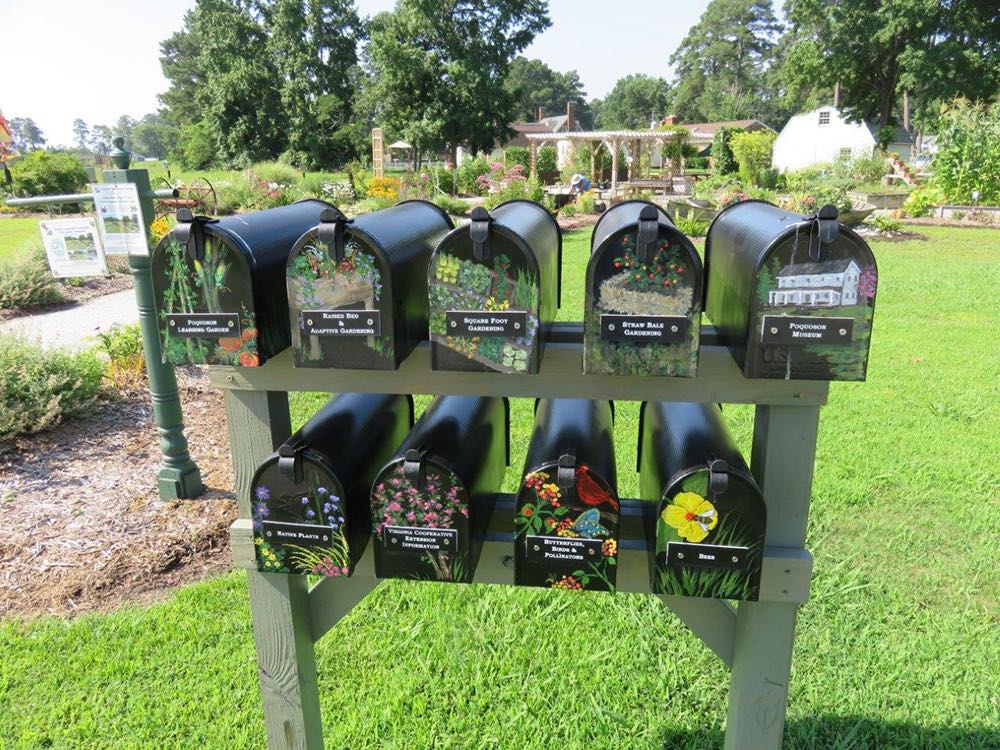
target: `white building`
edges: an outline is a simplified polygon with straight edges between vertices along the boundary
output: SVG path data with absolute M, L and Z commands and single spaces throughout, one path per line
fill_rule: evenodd
M 786 266 L 779 272 L 777 279 L 778 288 L 769 292 L 769 306 L 782 306 L 828 307 L 857 304 L 860 278 L 860 268 L 854 260 L 839 260 L 816 263 L 795 264 Z
M 873 155 L 877 145 L 876 135 L 878 127 L 862 122 L 847 122 L 837 108 L 823 107 L 813 111 L 793 116 L 781 131 L 774 143 L 772 161 L 774 167 L 783 171 L 801 169 L 815 164 L 834 161 L 839 157 L 854 158 Z M 913 144 L 913 138 L 901 127 L 896 127 L 894 137 L 887 150 L 898 153 L 904 163 L 910 163 Z

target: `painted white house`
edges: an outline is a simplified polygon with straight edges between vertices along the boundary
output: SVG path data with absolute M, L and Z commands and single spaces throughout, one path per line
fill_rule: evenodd
M 782 268 L 777 277 L 778 288 L 769 292 L 769 306 L 787 306 L 828 307 L 857 304 L 860 278 L 860 268 L 854 260 L 838 260 L 815 263 L 792 264 Z
M 828 106 L 792 117 L 779 134 L 774 144 L 772 158 L 773 167 L 783 171 L 800 169 L 816 164 L 833 161 L 840 157 L 856 158 L 862 156 L 869 156 L 875 151 L 877 127 L 863 122 L 847 122 L 837 108 Z M 913 139 L 902 127 L 896 127 L 893 140 L 888 147 L 888 151 L 897 152 L 904 163 L 910 163 Z

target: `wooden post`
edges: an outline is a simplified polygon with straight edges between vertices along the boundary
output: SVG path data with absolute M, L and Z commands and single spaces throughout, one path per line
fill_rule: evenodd
M 798 604 L 771 602 L 742 602 L 738 605 L 725 742 L 725 750 L 781 750 Z M 804 547 L 815 458 L 819 413 L 819 406 L 790 407 L 758 405 L 756 409 L 751 469 L 768 502 L 766 544 L 798 549 Z
M 380 178 L 384 177 L 384 147 L 383 132 L 381 128 L 374 128 L 372 131 L 372 158 L 373 176 Z
M 530 163 L 529 176 L 532 178 L 537 178 L 538 174 L 537 169 L 538 143 L 534 141 L 530 141 Z
M 248 584 L 268 746 L 272 750 L 322 750 L 323 744 L 317 673 L 306 577 L 248 571 Z M 287 392 L 227 390 L 225 400 L 234 468 L 236 492 L 241 518 L 251 518 L 250 484 L 256 466 L 291 434 Z
M 612 152 L 612 170 L 611 185 L 612 199 L 614 198 L 617 187 L 619 150 L 617 141 L 610 141 L 609 146 Z
M 597 181 L 596 170 L 596 154 L 601 145 L 600 142 L 591 144 L 590 153 L 590 177 L 592 184 L 596 185 Z

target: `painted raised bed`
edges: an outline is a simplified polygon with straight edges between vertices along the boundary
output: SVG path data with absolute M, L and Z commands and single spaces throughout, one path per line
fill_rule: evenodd
M 576 399 L 541 399 L 536 404 L 535 425 L 524 466 L 522 483 L 517 496 L 515 515 L 515 582 L 519 585 L 580 590 L 614 591 L 617 571 L 620 507 L 617 493 L 613 430 L 613 406 L 611 402 Z
M 219 219 L 193 215 L 187 208 L 178 212 L 178 225 L 159 242 L 152 255 L 151 266 L 155 305 L 164 362 L 256 367 L 289 346 L 288 301 L 283 272 L 291 249 L 302 232 L 317 224 L 323 210 L 340 216 L 338 209 L 321 200 L 305 200 L 290 205 Z
M 376 575 L 381 578 L 402 578 L 456 582 L 471 582 L 494 503 L 508 463 L 509 409 L 505 398 L 443 396 L 433 400 L 388 463 L 381 469 L 371 488 L 371 511 L 374 530 L 374 554 Z
M 413 423 L 413 404 L 411 396 L 368 394 L 341 394 L 332 399 L 257 468 L 251 483 L 252 514 L 257 568 L 262 572 L 343 577 L 351 574 L 370 537 L 369 491 L 375 476 L 405 437 Z
M 473 210 L 471 223 L 451 231 L 435 250 L 428 272 L 431 353 L 433 369 L 487 372 L 537 373 L 544 342 L 559 305 L 562 235 L 554 218 L 541 205 L 521 199 L 502 204 L 490 212 L 480 208 Z
M 593 229 L 592 250 L 586 277 L 583 368 L 585 373 L 692 377 L 696 375 L 702 299 L 702 264 L 694 246 L 659 207 L 646 201 L 629 201 L 616 205 L 603 214 Z
M 758 487 L 726 427 L 719 407 L 714 404 L 652 402 L 641 405 L 638 468 L 653 592 L 660 594 L 756 601 L 758 597 L 766 526 L 766 506 Z
M 328 212 L 297 241 L 287 263 L 287 284 L 295 366 L 302 367 L 330 367 L 356 369 L 394 369 L 427 334 L 427 263 L 436 244 L 454 227 L 448 215 L 431 202 L 413 200 L 350 220 L 335 212 Z
M 708 231 L 705 248 L 707 288 L 705 310 L 723 343 L 727 346 L 746 377 L 759 378 L 862 381 L 866 376 L 877 283 L 876 261 L 864 238 L 839 222 L 836 207 L 824 205 L 815 216 L 803 217 L 762 201 L 746 201 L 732 205 L 719 214 Z

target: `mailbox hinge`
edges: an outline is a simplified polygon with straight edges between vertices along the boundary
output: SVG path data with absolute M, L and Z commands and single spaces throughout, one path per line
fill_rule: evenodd
M 172 235 L 177 242 L 184 247 L 187 254 L 192 260 L 203 261 L 205 253 L 204 224 L 218 221 L 204 216 L 195 216 L 188 208 L 182 208 L 177 213 L 176 219 L 177 223 L 172 231 Z
M 814 216 L 810 217 L 809 248 L 809 257 L 812 262 L 820 262 L 823 258 L 825 248 L 837 238 L 840 226 L 838 209 L 832 205 L 828 204 L 821 207 Z M 812 230 L 815 226 L 819 241 L 814 246 L 812 240 Z
M 304 443 L 285 443 L 280 446 L 278 450 L 278 467 L 280 474 L 295 484 L 300 484 L 303 480 L 303 469 L 302 452 L 306 447 Z
M 477 207 L 471 212 L 470 235 L 473 245 L 473 257 L 480 262 L 488 262 L 491 256 L 490 239 L 490 226 L 492 218 L 488 211 L 482 207 Z
M 575 450 L 570 449 L 561 455 L 558 461 L 557 478 L 557 485 L 565 490 L 575 486 L 576 462 Z
M 335 210 L 328 208 L 322 211 L 320 215 L 320 223 L 317 230 L 318 239 L 327 245 L 328 251 L 333 260 L 338 263 L 344 260 L 345 254 L 345 248 L 344 237 L 347 226 L 354 222 Z
M 716 459 L 709 462 L 709 489 L 711 497 L 716 497 L 725 493 L 728 487 L 729 478 L 728 465 L 723 459 Z
M 649 262 L 653 254 L 649 248 L 657 242 L 659 231 L 659 220 L 658 211 L 652 206 L 646 206 L 641 209 L 639 216 L 637 235 L 637 249 L 638 257 L 641 262 Z
M 425 457 L 426 453 L 415 449 L 408 449 L 404 456 L 403 469 L 404 477 L 419 490 L 423 490 L 426 482 L 426 466 Z

